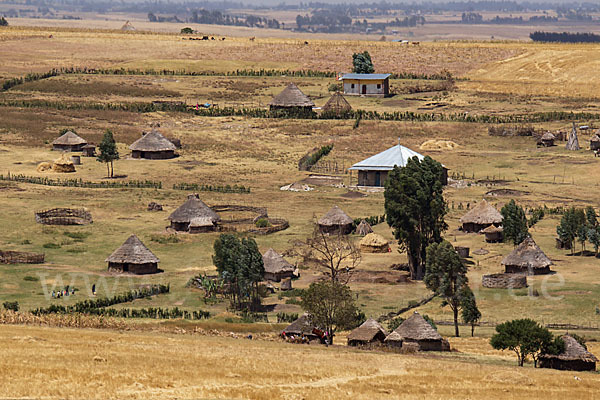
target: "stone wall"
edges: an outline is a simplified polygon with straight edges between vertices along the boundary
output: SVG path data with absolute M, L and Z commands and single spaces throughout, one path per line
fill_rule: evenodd
M 482 278 L 482 285 L 487 288 L 497 288 L 514 289 L 523 288 L 527 287 L 527 279 L 526 275 L 518 274 L 498 274 L 484 275 Z

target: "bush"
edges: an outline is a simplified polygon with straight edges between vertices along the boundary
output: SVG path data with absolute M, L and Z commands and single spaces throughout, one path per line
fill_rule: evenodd
M 296 313 L 290 313 L 280 312 L 276 314 L 277 319 L 277 323 L 291 323 L 297 320 L 298 318 L 298 314 Z
M 405 319 L 401 317 L 397 317 L 393 319 L 391 319 L 388 323 L 388 331 L 391 332 L 393 331 L 401 325 L 405 320 Z
M 19 303 L 16 301 L 12 302 L 5 302 L 3 303 L 3 307 L 7 310 L 12 310 L 10 311 L 18 312 L 19 310 Z
M 161 235 L 151 235 L 151 241 L 156 242 L 160 244 L 167 244 L 178 243 L 180 242 L 180 238 L 176 235 L 172 234 L 174 235 L 167 235 L 169 236 Z
M 264 228 L 272 226 L 271 225 L 271 224 L 267 218 L 259 218 L 255 223 L 256 227 L 260 228 Z
M 30 275 L 26 276 L 22 279 L 25 281 L 35 282 L 39 281 L 39 277 L 29 276 Z
M 185 27 L 181 29 L 180 33 L 183 34 L 194 34 L 194 30 L 192 28 L 188 27 Z
M 48 249 L 56 249 L 61 248 L 61 246 L 60 244 L 52 243 L 46 243 L 41 247 Z
M 328 91 L 331 92 L 341 92 L 343 89 L 343 85 L 340 83 L 333 83 L 328 86 Z

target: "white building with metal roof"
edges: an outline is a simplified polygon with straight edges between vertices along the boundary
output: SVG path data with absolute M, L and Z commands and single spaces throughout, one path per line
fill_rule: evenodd
M 382 97 L 389 95 L 389 78 L 392 74 L 364 74 L 350 73 L 342 76 L 341 79 L 343 83 L 344 94 L 349 95 L 381 96 Z

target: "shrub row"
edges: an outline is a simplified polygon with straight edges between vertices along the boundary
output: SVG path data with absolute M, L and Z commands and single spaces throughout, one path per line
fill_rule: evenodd
M 312 153 L 308 154 L 301 159 L 299 163 L 299 170 L 304 171 L 309 171 L 311 167 L 315 165 L 321 158 L 329 154 L 333 148 L 333 144 L 329 144 L 321 147 L 316 151 Z
M 60 70 L 52 69 L 51 71 L 44 73 L 30 73 L 22 77 L 14 78 L 7 80 L 2 83 L 1 91 L 6 91 L 18 85 L 22 84 L 26 82 L 36 81 L 60 75 Z
M 192 320 L 208 319 L 211 313 L 203 310 L 191 311 L 182 310 L 177 307 L 173 308 L 151 308 L 133 309 L 125 308 L 121 309 L 105 308 L 93 308 L 86 311 L 85 314 L 90 315 L 110 317 L 131 318 L 171 319 L 178 318 L 182 318 Z M 34 310 L 32 313 L 37 316 L 47 314 L 72 314 L 73 312 L 67 307 L 59 305 L 53 305 L 43 310 L 45 311 L 40 313 L 40 309 Z
M 385 214 L 378 216 L 370 216 L 363 218 L 355 218 L 353 224 L 355 230 L 357 227 L 363 219 L 372 227 L 380 223 L 381 223 L 385 222 L 386 218 Z
M 162 182 L 158 181 L 138 181 L 134 180 L 130 181 L 104 181 L 98 182 L 84 181 L 80 179 L 66 179 L 28 176 L 21 174 L 16 175 L 8 173 L 6 176 L 0 174 L 0 181 L 12 181 L 33 184 L 37 184 L 49 186 L 75 187 L 88 188 L 149 188 L 162 189 Z
M 173 189 L 177 190 L 196 191 L 212 192 L 229 193 L 250 193 L 251 191 L 250 187 L 246 187 L 242 185 L 224 185 L 226 186 L 219 185 L 215 186 L 211 185 L 204 185 L 185 183 L 179 183 L 177 184 L 173 184 Z

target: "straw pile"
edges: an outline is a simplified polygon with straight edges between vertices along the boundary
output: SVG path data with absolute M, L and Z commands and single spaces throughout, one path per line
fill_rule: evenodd
M 453 150 L 459 147 L 457 143 L 447 140 L 438 140 L 432 139 L 428 140 L 421 144 L 420 149 L 423 150 Z
M 73 162 L 66 154 L 62 154 L 60 157 L 53 162 L 52 169 L 53 172 L 63 173 L 67 173 L 76 172 L 75 167 Z

